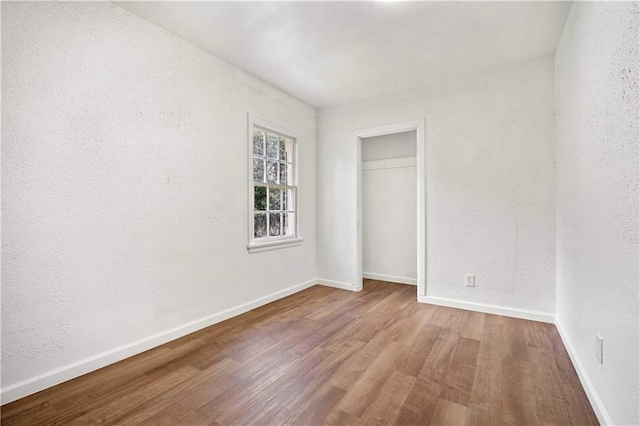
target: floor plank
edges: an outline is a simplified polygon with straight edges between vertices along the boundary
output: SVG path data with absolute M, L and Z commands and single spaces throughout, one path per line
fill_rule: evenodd
M 375 424 L 437 425 L 556 424 L 598 425 L 597 420 L 554 325 L 417 303 L 414 287 L 365 279 L 364 290 L 358 293 L 316 286 L 97 371 L 1 407 L 2 425 L 76 424 L 221 425 L 252 424 L 264 425 Z

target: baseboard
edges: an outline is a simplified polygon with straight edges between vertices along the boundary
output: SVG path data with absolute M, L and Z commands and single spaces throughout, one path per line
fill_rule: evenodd
M 357 287 L 353 284 L 348 283 L 344 282 L 330 280 L 326 279 L 318 278 L 317 280 L 317 284 L 329 287 L 353 291 L 358 291 Z
M 239 315 L 254 309 L 298 292 L 317 284 L 317 280 L 313 279 L 271 294 L 241 305 L 165 331 L 146 338 L 99 354 L 2 388 L 0 392 L 0 402 L 5 404 L 99 369 L 199 330 Z
M 373 273 L 367 272 L 362 272 L 363 278 L 381 281 L 397 283 L 413 285 L 417 285 L 417 279 L 413 278 L 402 277 L 382 274 Z
M 554 323 L 554 315 L 549 313 L 520 309 L 511 308 L 502 306 L 463 301 L 452 299 L 430 296 L 418 296 L 418 302 L 469 310 L 479 312 L 500 315 L 517 318 L 549 323 Z
M 601 425 L 613 425 L 614 423 L 608 413 L 586 371 L 570 339 L 561 322 L 556 317 L 555 325 L 563 342 L 582 385 L 594 411 Z

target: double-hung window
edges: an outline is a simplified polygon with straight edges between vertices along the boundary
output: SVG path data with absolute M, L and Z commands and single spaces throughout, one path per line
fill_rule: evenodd
M 290 135 L 267 125 L 263 125 L 255 119 L 250 117 L 250 148 L 251 152 L 250 165 L 251 184 L 249 198 L 250 221 L 249 251 L 258 251 L 262 249 L 299 244 L 300 240 L 297 233 L 297 211 L 296 154 L 296 138 Z

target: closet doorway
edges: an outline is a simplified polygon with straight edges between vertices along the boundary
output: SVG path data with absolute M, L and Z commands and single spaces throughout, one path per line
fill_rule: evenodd
M 425 123 L 423 119 L 355 130 L 358 154 L 358 193 L 357 260 L 358 290 L 362 289 L 362 278 L 366 278 L 417 285 L 417 298 L 426 295 L 426 170 Z
M 397 283 L 417 285 L 417 278 L 417 157 L 416 131 L 409 131 L 366 138 L 362 138 L 362 232 L 363 278 Z

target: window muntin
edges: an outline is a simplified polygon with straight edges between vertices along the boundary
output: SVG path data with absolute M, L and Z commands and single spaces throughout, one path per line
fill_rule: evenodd
M 295 138 L 280 133 L 260 126 L 254 125 L 252 129 L 253 135 L 252 169 L 253 215 L 253 243 L 260 243 L 288 239 L 296 237 L 296 205 L 297 187 L 295 183 Z

